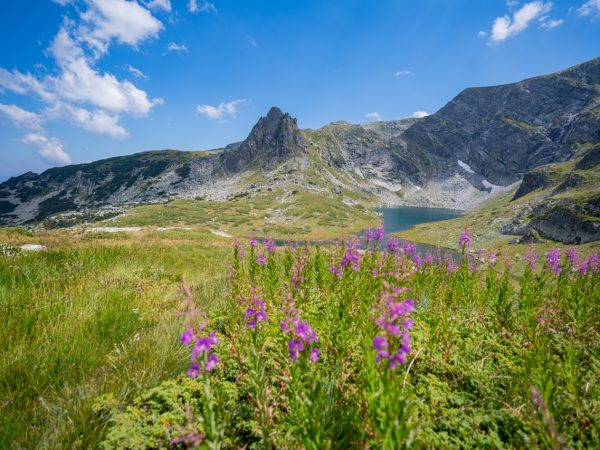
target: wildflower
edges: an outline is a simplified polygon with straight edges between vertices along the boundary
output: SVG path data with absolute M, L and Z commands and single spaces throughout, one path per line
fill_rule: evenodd
M 318 341 L 318 337 L 316 331 L 312 328 L 308 322 L 304 322 L 300 320 L 300 312 L 295 306 L 295 301 L 292 294 L 288 293 L 284 302 L 284 306 L 282 310 L 285 316 L 284 320 L 280 324 L 280 329 L 286 334 L 290 334 L 291 338 L 288 342 L 289 357 L 293 362 L 297 362 L 300 355 L 308 348 L 308 344 L 314 343 Z M 309 352 L 308 356 L 311 361 L 317 362 L 320 352 L 317 347 L 312 347 Z
M 417 268 L 420 269 L 423 267 L 423 260 L 419 254 L 415 254 L 413 258 L 414 263 Z
M 404 241 L 403 244 L 403 250 L 405 255 L 408 256 L 412 256 L 416 254 L 416 245 L 411 243 L 408 241 Z
M 434 261 L 434 257 L 429 251 L 424 258 L 424 263 L 428 265 L 433 265 Z
M 300 290 L 300 285 L 304 283 L 305 281 L 304 273 L 308 264 L 309 251 L 307 246 L 305 247 L 305 251 L 297 256 L 291 269 L 291 281 L 292 285 L 295 290 Z
M 254 291 L 249 301 L 250 305 L 246 309 L 244 314 L 246 321 L 247 326 L 251 329 L 255 330 L 258 324 L 262 322 L 267 323 L 266 305 L 261 293 L 258 291 Z
M 373 339 L 373 347 L 376 351 L 376 362 L 379 363 L 384 360 L 388 360 L 388 366 L 392 371 L 400 364 L 406 363 L 406 355 L 411 352 L 409 331 L 413 326 L 413 321 L 407 316 L 413 312 L 414 304 L 412 299 L 399 300 L 400 295 L 408 289 L 386 286 L 381 295 L 379 303 L 376 306 L 376 316 L 374 319 L 375 324 L 379 327 L 381 334 L 376 335 Z
M 334 274 L 340 279 L 342 278 L 342 269 L 341 267 L 339 268 L 335 266 L 331 266 L 329 270 L 330 272 Z
M 399 245 L 398 240 L 394 238 L 389 238 L 386 244 L 386 248 L 388 252 L 394 255 L 397 255 L 399 250 Z
M 249 241 L 249 243 L 252 248 L 256 248 L 257 246 L 257 240 L 254 238 L 250 238 Z
M 274 253 L 276 249 L 276 245 L 273 239 L 269 239 L 265 241 L 263 241 L 263 246 L 264 244 L 265 248 L 270 255 L 274 254 Z
M 450 254 L 446 254 L 446 261 L 447 269 L 449 273 L 453 273 L 457 271 L 458 268 Z
M 354 271 L 358 271 L 360 263 L 360 257 L 354 243 L 348 248 L 347 248 L 341 263 L 343 269 L 351 264 Z
M 577 250 L 573 248 L 570 248 L 565 251 L 568 261 L 569 261 L 571 268 L 572 271 L 576 271 L 578 270 L 579 262 L 579 258 L 577 252 Z
M 581 265 L 579 271 L 580 275 L 584 275 L 589 272 L 593 274 L 599 270 L 600 264 L 600 253 L 596 253 L 589 256 Z
M 562 270 L 560 266 L 561 262 L 560 256 L 561 256 L 559 247 L 548 251 L 546 255 L 547 259 L 548 265 L 553 274 L 557 275 L 561 273 Z
M 189 328 L 181 334 L 180 338 L 180 342 L 185 346 L 187 346 L 195 339 L 194 335 L 193 330 L 192 328 Z
M 530 247 L 530 248 L 526 254 L 525 254 L 524 258 L 529 264 L 530 270 L 533 271 L 535 270 L 537 261 L 537 255 L 536 251 L 534 247 Z
M 471 234 L 468 230 L 464 230 L 459 237 L 459 246 L 463 249 L 470 248 L 472 244 L 472 238 Z
M 196 308 L 193 299 L 191 291 L 184 277 L 183 282 L 183 289 L 186 298 L 185 307 L 187 311 L 185 313 L 185 321 L 181 324 L 185 327 L 185 331 L 180 334 L 180 342 L 186 346 L 190 346 L 191 364 L 187 374 L 191 377 L 197 377 L 204 371 L 212 371 L 220 361 L 213 352 L 213 347 L 217 345 L 219 341 L 214 331 L 210 331 L 208 335 L 201 336 L 206 328 L 205 315 Z
M 236 252 L 238 257 L 242 258 L 246 255 L 245 254 L 242 244 L 236 238 L 232 243 L 232 248 L 234 248 L 234 252 Z
M 492 251 L 491 250 L 488 254 L 489 265 L 492 266 L 494 266 L 496 262 L 496 256 L 494 252 Z
M 257 255 L 256 261 L 258 265 L 266 265 L 267 263 L 267 258 L 264 254 L 261 254 Z
M 194 337 L 189 340 L 185 339 L 185 341 L 189 343 L 184 345 L 194 344 L 191 350 L 191 358 L 192 362 L 187 375 L 193 378 L 199 376 L 204 371 L 212 371 L 220 361 L 213 351 L 212 347 L 218 344 L 218 339 L 216 336 L 214 331 L 210 331 L 209 335 L 201 338 Z M 181 342 L 184 343 L 184 336 L 189 336 L 189 329 L 181 335 Z
M 310 350 L 309 356 L 310 360 L 315 363 L 318 362 L 320 354 L 320 350 L 318 348 L 314 347 Z

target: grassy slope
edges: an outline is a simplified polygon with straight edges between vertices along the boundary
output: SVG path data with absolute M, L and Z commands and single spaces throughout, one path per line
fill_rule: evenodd
M 65 448 L 76 443 L 88 449 L 96 440 L 105 423 L 95 418 L 92 409 L 95 397 L 113 391 L 118 402 L 129 400 L 140 392 L 183 371 L 186 357 L 177 345 L 178 321 L 176 315 L 181 297 L 179 291 L 182 274 L 186 275 L 197 289 L 196 296 L 209 308 L 218 306 L 225 286 L 229 242 L 201 232 L 185 232 L 141 233 L 134 236 L 96 234 L 85 236 L 63 230 L 30 236 L 23 232 L 6 229 L 0 231 L 0 242 L 13 244 L 40 243 L 48 246 L 49 251 L 14 257 L 0 257 L 0 340 L 3 344 L 0 349 L 0 448 Z
M 164 204 L 139 206 L 132 209 L 129 214 L 104 223 L 117 226 L 168 226 L 197 225 L 204 228 L 222 231 L 239 236 L 269 236 L 280 239 L 327 239 L 362 230 L 377 222 L 376 215 L 362 206 L 349 206 L 341 203 L 336 196 L 313 192 L 290 191 L 284 203 L 278 200 L 283 194 L 281 190 L 259 194 L 253 197 L 240 197 L 234 200 L 223 202 L 188 200 L 177 200 Z
M 505 255 L 514 257 L 525 252 L 525 245 L 509 245 L 510 241 L 516 240 L 515 236 L 501 235 L 499 230 L 502 225 L 511 222 L 513 217 L 521 210 L 548 200 L 571 198 L 577 201 L 584 200 L 592 195 L 598 195 L 600 183 L 600 167 L 584 170 L 574 169 L 580 157 L 566 162 L 553 164 L 544 167 L 553 183 L 551 187 L 532 192 L 514 201 L 512 199 L 517 188 L 499 195 L 486 202 L 479 208 L 466 214 L 461 218 L 440 222 L 421 224 L 403 232 L 397 233 L 399 237 L 415 241 L 452 248 L 458 248 L 458 243 L 456 238 L 464 228 L 471 230 L 475 238 L 475 247 L 485 249 L 500 249 Z M 560 183 L 564 176 L 571 173 L 583 176 L 584 182 L 580 187 L 553 195 L 553 190 Z M 589 253 L 600 250 L 600 241 L 578 246 L 578 249 L 584 253 Z M 570 247 L 550 240 L 536 245 L 542 250 L 555 247 Z

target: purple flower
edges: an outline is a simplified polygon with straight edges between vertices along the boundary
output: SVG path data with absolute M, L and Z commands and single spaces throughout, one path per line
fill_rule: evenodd
M 559 248 L 555 248 L 548 251 L 546 255 L 549 269 L 556 275 L 560 274 L 562 270 L 560 266 L 561 264 L 561 253 Z
M 204 370 L 208 371 L 212 371 L 220 361 L 217 356 L 213 353 L 210 353 L 207 358 L 206 364 Z
M 449 273 L 453 273 L 457 271 L 458 268 L 455 263 L 453 259 L 450 255 L 448 255 L 447 253 L 446 258 L 447 269 Z
M 236 252 L 238 257 L 242 258 L 246 255 L 245 254 L 242 244 L 236 239 L 232 242 L 232 248 L 234 248 L 234 252 Z
M 413 258 L 415 265 L 418 269 L 421 269 L 423 266 L 423 261 L 420 255 L 419 254 L 415 254 Z
M 411 243 L 408 241 L 404 241 L 403 244 L 403 250 L 405 255 L 410 257 L 416 254 L 416 245 Z
M 310 352 L 309 357 L 311 361 L 315 363 L 318 362 L 320 353 L 320 351 L 318 348 L 314 347 L 310 350 Z
M 472 238 L 471 234 L 468 230 L 464 230 L 461 234 L 459 238 L 459 247 L 463 249 L 468 248 L 470 248 L 472 244 Z
M 201 371 L 200 365 L 197 363 L 192 363 L 187 373 L 189 377 L 194 378 L 200 375 Z
M 399 250 L 399 245 L 398 240 L 394 238 L 390 238 L 387 242 L 386 247 L 387 251 L 393 255 L 397 255 Z
M 265 241 L 263 241 L 263 244 L 268 253 L 272 255 L 275 251 L 276 249 L 276 245 L 273 239 L 269 239 Z
M 267 258 L 264 254 L 261 254 L 257 255 L 256 261 L 258 265 L 266 265 L 267 263 Z
M 573 271 L 577 271 L 579 266 L 579 257 L 577 253 L 577 250 L 573 248 L 570 248 L 565 251 L 569 262 L 571 267 L 572 272 Z
M 354 245 L 348 248 L 347 248 L 341 263 L 342 268 L 348 267 L 351 263 L 353 271 L 359 271 L 359 265 L 360 257 L 358 252 Z
M 244 301 L 248 305 L 244 313 L 247 325 L 250 329 L 255 330 L 258 324 L 262 322 L 267 322 L 266 308 L 266 304 L 264 300 L 261 292 L 257 289 L 251 289 L 252 296 Z
M 292 334 L 291 338 L 288 342 L 289 357 L 293 362 L 297 362 L 301 353 L 308 349 L 308 345 L 318 341 L 318 337 L 316 331 L 312 328 L 308 322 L 304 322 L 300 320 L 300 311 L 295 306 L 295 301 L 293 295 L 289 293 L 284 302 L 283 312 L 285 316 L 284 320 L 280 324 L 281 330 L 286 334 Z M 309 359 L 315 363 L 318 359 L 320 352 L 316 347 L 312 347 L 308 355 Z
M 433 265 L 434 261 L 434 257 L 431 253 L 427 253 L 424 260 L 427 265 Z
M 531 271 L 534 271 L 536 267 L 537 261 L 537 255 L 536 251 L 534 247 L 530 247 L 530 248 L 526 254 L 525 253 L 524 259 L 529 263 L 529 267 Z
M 375 306 L 376 310 L 376 315 L 373 321 L 383 333 L 375 336 L 373 339 L 373 347 L 376 352 L 376 363 L 388 360 L 388 367 L 392 370 L 396 368 L 398 364 L 404 364 L 406 361 L 406 354 L 410 353 L 410 338 L 408 330 L 412 328 L 414 324 L 412 318 L 407 316 L 414 311 L 414 303 L 412 299 L 408 299 L 400 300 L 400 295 L 408 289 L 402 288 L 392 287 L 386 284 L 379 301 Z
M 304 346 L 302 340 L 298 339 L 293 339 L 288 342 L 289 354 L 289 356 L 292 361 L 297 362 L 299 357 L 300 352 L 304 350 Z
M 184 345 L 186 346 L 190 345 L 195 338 L 194 336 L 193 329 L 189 328 L 181 334 L 180 338 L 180 342 Z
M 256 248 L 257 244 L 257 240 L 254 238 L 250 238 L 249 241 L 249 243 L 252 248 Z
M 494 266 L 496 262 L 496 256 L 494 252 L 490 251 L 488 254 L 488 258 L 490 266 Z
M 385 336 L 375 336 L 373 339 L 373 348 L 377 350 L 383 350 L 383 349 L 388 347 L 389 345 Z
M 342 279 L 342 269 L 341 267 L 339 268 L 335 266 L 331 266 L 329 270 L 330 272 L 334 274 L 340 279 Z

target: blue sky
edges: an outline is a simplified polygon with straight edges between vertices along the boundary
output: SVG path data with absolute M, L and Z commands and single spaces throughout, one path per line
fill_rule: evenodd
M 302 128 L 317 128 L 337 119 L 353 122 L 388 120 L 435 112 L 465 87 L 500 84 L 563 69 L 600 55 L 600 0 L 528 1 L 476 0 L 304 0 L 40 0 L 3 2 L 0 17 L 0 179 L 30 170 L 39 172 L 53 166 L 84 162 L 146 150 L 169 148 L 188 150 L 217 148 L 244 138 L 258 118 L 274 104 L 296 116 Z

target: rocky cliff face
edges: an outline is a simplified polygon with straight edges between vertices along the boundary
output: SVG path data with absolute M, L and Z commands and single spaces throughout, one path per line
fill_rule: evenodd
M 28 173 L 0 184 L 0 224 L 18 224 L 39 221 L 55 213 L 104 206 L 167 201 L 176 198 L 223 200 L 242 195 L 255 195 L 264 190 L 281 189 L 283 202 L 290 192 L 306 190 L 341 196 L 348 205 L 366 196 L 369 204 L 429 206 L 468 209 L 525 177 L 516 197 L 553 184 L 538 167 L 571 159 L 579 152 L 600 142 L 600 58 L 558 73 L 501 86 L 466 89 L 435 114 L 422 119 L 409 119 L 356 125 L 338 121 L 317 130 L 299 130 L 295 119 L 275 107 L 260 119 L 243 142 L 208 152 L 187 152 L 167 151 L 151 152 L 49 170 L 39 175 Z M 598 153 L 595 149 L 577 161 L 584 168 L 597 163 Z M 571 179 L 562 187 L 568 191 L 577 180 Z
M 259 119 L 258 123 L 254 126 L 246 140 L 232 151 L 225 152 L 220 156 L 224 167 L 229 173 L 237 173 L 252 166 L 259 168 L 268 168 L 279 162 L 286 160 L 296 153 L 305 149 L 305 143 L 297 124 L 297 120 L 276 107 L 272 107 L 266 116 Z

